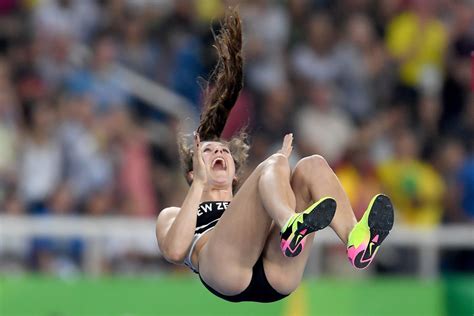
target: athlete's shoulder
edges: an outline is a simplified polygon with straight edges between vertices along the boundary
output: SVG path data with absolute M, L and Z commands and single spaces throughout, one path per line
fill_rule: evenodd
M 156 220 L 167 220 L 176 217 L 177 214 L 179 213 L 180 209 L 181 208 L 177 207 L 171 206 L 173 207 L 167 207 L 160 211 L 159 215 L 158 213 L 158 219 Z

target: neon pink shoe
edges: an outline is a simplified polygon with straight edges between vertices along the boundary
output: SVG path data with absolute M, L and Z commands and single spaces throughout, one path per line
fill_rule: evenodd
M 281 249 L 284 255 L 288 257 L 295 257 L 304 249 L 305 237 L 311 233 L 322 229 L 328 226 L 331 222 L 334 216 L 336 209 L 336 202 L 333 198 L 325 197 L 314 203 L 303 212 L 294 214 L 283 227 L 280 233 L 281 237 Z
M 386 195 L 378 194 L 371 201 L 361 220 L 355 226 L 349 235 L 348 239 L 347 252 L 348 258 L 352 265 L 359 269 L 363 269 L 369 266 L 376 254 L 381 244 L 389 233 L 393 226 L 394 218 L 394 213 L 392 204 L 390 200 Z

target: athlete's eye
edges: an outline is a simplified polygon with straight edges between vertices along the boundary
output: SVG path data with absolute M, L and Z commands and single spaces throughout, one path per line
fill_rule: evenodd
M 226 148 L 225 148 L 222 150 L 226 153 L 230 154 L 230 151 Z
M 202 151 L 204 152 L 208 152 L 212 150 L 208 147 L 207 147 Z

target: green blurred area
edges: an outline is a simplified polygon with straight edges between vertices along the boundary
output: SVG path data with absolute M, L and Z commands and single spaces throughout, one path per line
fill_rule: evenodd
M 26 276 L 20 277 L 0 277 L 0 316 L 24 316 L 28 315 L 49 316 L 96 316 L 113 315 L 121 316 L 156 315 L 246 315 L 298 316 L 321 315 L 434 315 L 472 315 L 474 311 L 474 275 L 452 277 L 434 281 L 423 281 L 412 278 L 380 278 L 359 280 L 325 279 L 306 280 L 300 289 L 284 300 L 270 304 L 244 303 L 228 303 L 212 295 L 202 286 L 197 278 L 188 276 L 178 277 L 174 276 L 142 278 L 125 278 L 127 277 L 64 280 L 45 277 Z

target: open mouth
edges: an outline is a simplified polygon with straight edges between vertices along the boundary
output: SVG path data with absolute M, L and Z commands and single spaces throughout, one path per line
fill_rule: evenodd
M 212 170 L 226 170 L 227 168 L 225 160 L 222 158 L 217 158 L 213 160 L 211 167 Z

